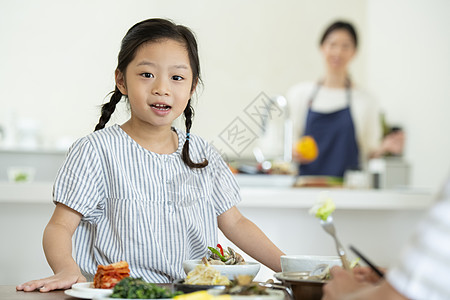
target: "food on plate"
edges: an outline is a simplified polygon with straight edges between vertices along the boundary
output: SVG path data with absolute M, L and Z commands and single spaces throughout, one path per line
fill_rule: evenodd
M 207 291 L 204 290 L 191 293 L 180 295 L 173 298 L 176 300 L 231 300 L 231 296 L 229 295 L 222 295 L 216 296 L 209 294 Z
M 233 280 L 230 285 L 228 285 L 222 293 L 232 295 L 244 295 L 248 296 L 261 295 L 268 295 L 266 288 L 253 281 L 253 277 L 248 275 L 240 275 L 236 277 L 236 280 Z
M 328 195 L 328 194 L 324 192 L 319 194 L 318 200 L 314 205 L 309 211 L 310 214 L 324 221 L 333 213 L 336 208 L 336 207 L 332 199 Z
M 199 291 L 192 293 L 190 293 L 175 297 L 175 299 L 180 300 L 188 300 L 192 299 L 199 300 L 227 300 L 232 299 L 234 295 L 246 296 L 250 296 L 269 295 L 265 287 L 260 286 L 258 283 L 253 282 L 253 277 L 248 275 L 238 275 L 236 279 L 230 282 L 230 284 L 226 286 L 224 290 L 217 290 L 213 289 L 208 291 Z
M 210 265 L 205 257 L 202 261 L 204 264 L 197 265 L 193 270 L 188 273 L 186 278 L 184 282 L 185 284 L 196 285 L 226 285 L 230 284 L 229 279 L 225 276 L 221 275 L 220 272 Z
M 120 281 L 124 278 L 129 277 L 130 273 L 129 266 L 126 261 L 122 261 L 107 265 L 99 265 L 96 273 L 94 277 L 94 288 L 108 289 L 112 288 Z
M 294 184 L 294 187 L 324 187 L 335 188 L 342 187 L 343 185 L 343 178 L 339 177 L 327 176 L 313 175 L 315 176 L 299 176 L 296 180 Z
M 298 142 L 297 142 L 295 147 L 297 154 L 298 152 L 301 156 L 301 157 L 311 162 L 315 160 L 317 158 L 318 154 L 318 147 L 315 140 L 312 136 L 302 136 Z
M 232 248 L 228 247 L 227 250 L 229 251 L 224 251 L 223 247 L 219 244 L 217 244 L 216 248 L 211 247 L 207 247 L 211 252 L 210 258 L 208 260 L 209 264 L 214 265 L 229 265 L 246 264 L 244 259 L 240 254 L 235 252 Z
M 144 281 L 140 278 L 134 278 L 128 277 L 123 279 L 118 283 L 114 286 L 113 294 L 109 297 L 114 298 L 141 299 L 151 299 L 172 298 L 178 295 L 180 295 L 183 293 L 178 291 L 174 293 L 164 287 L 160 287 L 152 283 L 148 283 Z

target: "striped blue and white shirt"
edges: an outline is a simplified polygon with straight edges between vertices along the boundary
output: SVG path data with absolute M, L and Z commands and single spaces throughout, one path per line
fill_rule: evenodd
M 65 161 L 58 173 L 54 187 L 54 201 L 64 204 L 84 215 L 74 235 L 75 260 L 88 280 L 92 280 L 99 264 L 108 264 L 124 260 L 130 264 L 131 277 L 141 277 L 148 282 L 168 282 L 185 277 L 182 266 L 184 260 L 201 258 L 208 252 L 207 247 L 217 245 L 217 216 L 234 206 L 240 201 L 239 189 L 236 180 L 226 164 L 212 146 L 198 136 L 190 135 L 190 157 L 195 162 L 201 162 L 206 158 L 209 162 L 207 167 L 200 169 L 191 169 L 181 160 L 181 153 L 185 140 L 184 132 L 174 129 L 178 135 L 178 149 L 173 154 L 157 154 L 143 148 L 122 130 L 118 124 L 98 131 L 76 141 L 72 146 Z

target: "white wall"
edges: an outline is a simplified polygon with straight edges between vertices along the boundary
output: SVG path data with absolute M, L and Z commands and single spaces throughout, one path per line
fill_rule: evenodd
M 438 186 L 449 172 L 450 162 L 450 44 L 450 2 L 445 0 L 426 1 L 422 0 L 369 0 L 367 8 L 367 25 L 368 43 L 367 86 L 381 102 L 386 112 L 389 121 L 403 125 L 407 133 L 406 158 L 413 164 L 412 181 L 417 186 Z
M 323 0 L 317 1 L 241 1 L 235 0 L 223 2 L 198 0 L 194 1 L 99 1 L 20 0 L 16 1 L 3 1 L 0 11 L 0 38 L 2 42 L 0 49 L 0 84 L 2 88 L 0 124 L 5 122 L 5 115 L 15 111 L 20 118 L 34 118 L 40 121 L 45 142 L 51 144 L 64 135 L 78 137 L 91 132 L 98 119 L 99 107 L 109 91 L 113 89 L 113 75 L 121 39 L 130 26 L 143 19 L 153 17 L 168 17 L 193 29 L 198 37 L 203 75 L 205 85 L 198 101 L 194 131 L 212 141 L 262 91 L 271 94 L 283 94 L 289 86 L 300 80 L 315 79 L 320 75 L 322 67 L 317 45 L 320 33 L 334 18 L 343 17 L 355 23 L 361 31 L 365 31 L 365 1 L 354 0 L 332 1 Z M 354 73 L 364 78 L 364 45 L 361 54 L 353 65 Z M 208 121 L 214 115 L 214 124 Z
M 285 93 L 289 86 L 301 80 L 316 80 L 322 73 L 322 64 L 317 45 L 319 36 L 327 24 L 337 18 L 344 18 L 355 23 L 360 33 L 361 45 L 358 56 L 352 65 L 352 74 L 357 83 L 368 88 L 384 107 L 389 122 L 401 124 L 407 131 L 406 158 L 413 164 L 412 185 L 436 188 L 449 167 L 450 142 L 447 133 L 450 128 L 448 117 L 450 89 L 449 85 L 450 73 L 448 54 L 450 46 L 448 31 L 450 19 L 446 18 L 446 12 L 450 11 L 450 3 L 444 0 L 386 1 L 361 0 L 319 1 L 242 1 L 234 0 L 225 2 L 197 0 L 193 1 L 152 1 L 142 0 L 115 2 L 100 0 L 94 1 L 21 0 L 17 1 L 2 1 L 0 12 L 0 86 L 2 90 L 0 101 L 0 126 L 5 124 L 13 111 L 19 119 L 36 119 L 40 123 L 42 140 L 45 145 L 53 145 L 65 135 L 72 139 L 91 132 L 99 116 L 99 108 L 108 92 L 113 89 L 113 74 L 121 39 L 129 27 L 138 21 L 151 17 L 168 17 L 193 29 L 198 36 L 203 75 L 205 85 L 197 102 L 196 115 L 193 131 L 203 136 L 229 155 L 234 155 L 217 136 L 238 116 L 252 126 L 242 111 L 261 91 L 271 95 Z M 114 121 L 122 122 L 126 117 L 126 108 L 122 107 L 122 112 Z M 249 155 L 251 151 L 244 151 L 243 155 Z

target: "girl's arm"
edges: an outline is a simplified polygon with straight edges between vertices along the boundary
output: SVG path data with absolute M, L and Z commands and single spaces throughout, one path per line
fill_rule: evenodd
M 17 290 L 30 291 L 38 289 L 42 292 L 47 292 L 56 289 L 68 289 L 73 284 L 77 282 L 85 282 L 86 280 L 82 275 L 78 266 L 72 257 L 72 236 L 82 217 L 79 213 L 63 204 L 58 203 L 50 220 L 44 231 L 43 242 L 44 251 L 48 262 L 54 273 L 54 275 L 46 278 L 30 281 L 16 287 Z
M 280 256 L 284 255 L 284 253 L 272 243 L 266 235 L 252 222 L 243 216 L 236 207 L 233 207 L 218 217 L 218 225 L 220 229 L 229 240 L 246 253 L 269 268 L 276 272 L 281 272 Z

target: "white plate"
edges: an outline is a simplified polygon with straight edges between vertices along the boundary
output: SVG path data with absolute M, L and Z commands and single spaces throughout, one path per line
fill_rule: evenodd
M 122 298 L 118 298 L 102 297 L 94 297 L 93 300 L 109 300 L 113 299 L 118 300 L 143 300 L 141 299 L 136 299 Z M 158 299 L 145 299 L 148 300 L 173 300 L 173 298 L 160 298 Z
M 73 297 L 84 299 L 91 299 L 95 297 L 106 297 L 110 296 L 113 292 L 113 289 L 103 289 L 93 288 L 93 283 L 91 282 L 85 282 L 83 283 L 77 283 L 73 285 L 71 289 L 65 291 L 65 295 L 66 294 Z
M 96 297 L 95 293 L 92 293 L 84 291 L 79 290 L 67 289 L 69 290 L 65 290 L 64 293 L 69 296 L 82 299 L 92 299 Z
M 65 294 L 72 297 L 83 299 L 103 300 L 109 300 L 113 299 L 118 300 L 142 300 L 140 299 L 135 299 L 115 298 L 110 298 L 108 294 L 108 296 L 94 295 L 91 293 L 85 291 L 73 289 L 69 289 L 65 291 Z M 156 299 L 159 300 L 173 300 L 170 298 L 159 298 L 161 299 Z M 153 299 L 149 299 L 147 300 L 151 300 Z

